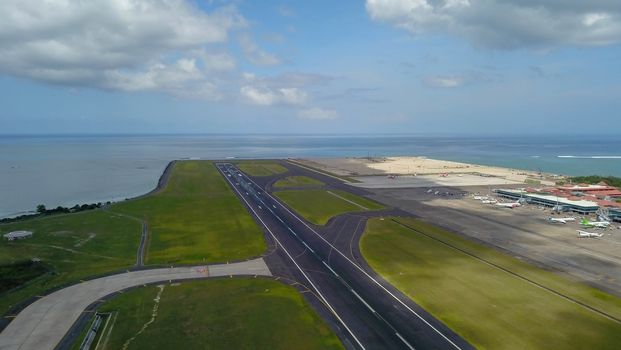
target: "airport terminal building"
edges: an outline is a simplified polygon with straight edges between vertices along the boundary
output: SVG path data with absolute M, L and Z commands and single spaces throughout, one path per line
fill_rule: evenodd
M 601 213 L 600 209 L 604 209 L 610 219 L 618 221 L 621 221 L 621 203 L 615 202 L 621 198 L 621 191 L 604 183 L 594 185 L 584 184 L 579 185 L 561 186 L 542 188 L 510 189 L 499 189 L 495 191 L 499 196 L 513 200 L 522 200 L 528 203 L 554 208 L 559 211 L 571 211 L 584 215 Z

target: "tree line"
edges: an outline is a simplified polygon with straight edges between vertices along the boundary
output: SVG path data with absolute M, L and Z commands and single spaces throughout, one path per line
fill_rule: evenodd
M 36 209 L 36 213 L 32 214 L 26 214 L 15 217 L 10 218 L 6 218 L 0 219 L 0 223 L 8 223 L 32 218 L 42 216 L 67 213 L 72 213 L 101 208 L 104 204 L 100 202 L 97 203 L 76 205 L 72 207 L 65 207 L 59 206 L 55 208 L 47 209 L 45 205 L 41 204 L 37 205 Z M 109 200 L 105 205 L 112 204 Z
M 571 178 L 572 183 L 577 183 L 596 184 L 602 182 L 604 182 L 609 185 L 614 187 L 621 188 L 621 178 L 613 176 L 605 176 L 592 175 L 588 176 L 577 176 Z

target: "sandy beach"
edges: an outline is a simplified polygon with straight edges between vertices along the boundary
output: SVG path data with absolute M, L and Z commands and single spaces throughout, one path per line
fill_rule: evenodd
M 541 174 L 531 171 L 490 166 L 432 159 L 424 157 L 410 156 L 400 157 L 366 158 L 325 158 L 295 159 L 300 163 L 339 175 L 351 177 L 381 175 L 402 175 L 427 177 L 431 174 L 435 177 L 447 177 L 469 175 L 463 180 L 478 178 L 474 185 L 480 185 L 485 183 L 484 178 L 490 178 L 490 182 L 498 185 L 499 179 L 508 184 L 515 184 L 531 182 L 538 182 L 543 185 L 553 185 L 556 177 L 550 174 Z

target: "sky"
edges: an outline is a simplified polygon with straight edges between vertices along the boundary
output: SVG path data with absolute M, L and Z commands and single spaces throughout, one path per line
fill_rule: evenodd
M 617 0 L 362 0 L 323 1 L 111 0 L 4 0 L 0 2 L 0 134 L 149 133 L 278 133 L 523 134 L 620 133 L 621 127 L 621 2 Z

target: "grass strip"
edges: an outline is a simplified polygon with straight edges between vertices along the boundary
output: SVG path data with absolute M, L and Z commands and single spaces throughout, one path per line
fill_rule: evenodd
M 104 349 L 120 349 L 131 339 L 131 349 L 304 349 L 343 349 L 342 345 L 335 335 L 295 289 L 270 279 L 232 278 L 195 281 L 137 288 L 115 297 L 101 306 L 98 312 L 116 312 L 118 315 Z M 159 292 L 160 298 L 155 302 Z
M 307 220 L 316 225 L 325 225 L 331 217 L 350 212 L 367 211 L 363 208 L 370 210 L 377 210 L 385 208 L 381 204 L 355 195 L 348 192 L 337 190 L 329 190 L 306 189 L 304 190 L 287 190 L 274 192 L 274 195 L 285 203 Z
M 570 349 L 584 348 L 615 349 L 621 341 L 621 323 L 615 320 L 621 311 L 621 299 L 585 285 L 541 269 L 418 220 L 409 218 L 397 218 L 393 220 L 370 219 L 361 241 L 361 252 L 372 268 L 424 308 L 478 348 L 493 349 Z M 606 315 L 595 310 L 605 311 Z

